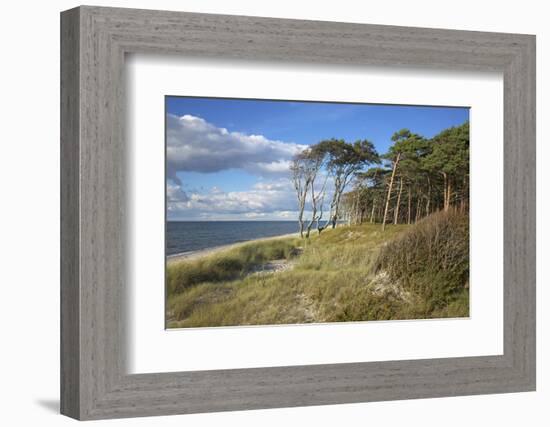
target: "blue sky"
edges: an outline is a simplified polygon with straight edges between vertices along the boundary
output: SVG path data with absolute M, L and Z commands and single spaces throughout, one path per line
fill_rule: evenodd
M 429 138 L 446 128 L 464 123 L 470 116 L 467 108 L 304 102 L 177 97 L 166 97 L 167 131 L 167 174 L 168 218 L 174 220 L 210 220 L 253 219 L 274 220 L 294 219 L 295 203 L 288 177 L 288 162 L 292 155 L 309 145 L 334 137 L 352 142 L 358 139 L 367 139 L 373 142 L 379 153 L 385 153 L 391 144 L 391 135 L 404 127 Z

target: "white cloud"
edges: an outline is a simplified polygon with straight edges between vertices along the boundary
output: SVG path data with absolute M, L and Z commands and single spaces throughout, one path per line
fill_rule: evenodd
M 231 132 L 224 128 L 217 127 L 199 117 L 188 115 L 181 116 L 167 115 L 167 122 L 167 200 L 168 218 L 173 220 L 198 219 L 271 219 L 292 220 L 297 218 L 297 204 L 295 192 L 290 180 L 289 171 L 290 160 L 298 152 L 304 150 L 306 146 L 293 143 L 271 140 L 261 135 L 246 134 L 239 132 Z M 185 187 L 175 174 L 180 171 L 188 171 L 206 173 L 214 173 L 230 169 L 240 169 L 256 176 L 256 183 L 248 189 L 240 191 L 225 191 L 219 186 L 214 186 L 207 190 L 193 190 Z M 321 187 L 321 177 L 315 187 Z M 305 210 L 306 217 L 311 214 Z
M 248 190 L 227 192 L 215 186 L 205 191 L 192 190 L 184 191 L 180 184 L 167 183 L 167 211 L 169 220 L 181 220 L 204 219 L 216 220 L 231 219 L 243 219 L 294 220 L 298 217 L 296 194 L 290 180 L 285 178 L 274 180 L 261 180 L 257 182 Z M 330 190 L 325 199 L 325 218 L 326 220 L 331 195 Z M 304 215 L 305 219 L 311 218 L 310 203 L 308 202 Z M 321 187 L 319 182 L 316 187 Z
M 210 191 L 203 193 L 185 193 L 179 185 L 169 183 L 167 192 L 168 200 L 168 215 L 170 219 L 213 218 L 219 219 L 224 217 L 241 216 L 252 219 L 270 218 L 291 219 L 296 217 L 297 204 L 294 191 L 289 180 L 282 179 L 274 181 L 261 181 L 255 184 L 250 190 L 225 192 L 214 186 Z M 185 194 L 185 197 L 181 197 L 181 193 Z
M 167 115 L 167 169 L 168 177 L 176 183 L 181 184 L 175 174 L 179 171 L 188 171 L 208 173 L 231 169 L 242 169 L 257 176 L 268 177 L 279 177 L 288 175 L 289 161 L 296 153 L 304 149 L 305 145 L 290 143 L 269 139 L 262 135 L 246 134 L 239 132 L 231 132 L 224 128 L 217 127 L 199 117 L 188 115 L 181 116 Z
M 181 185 L 169 183 L 167 183 L 166 194 L 168 202 L 188 202 L 189 198 L 186 192 L 182 189 Z

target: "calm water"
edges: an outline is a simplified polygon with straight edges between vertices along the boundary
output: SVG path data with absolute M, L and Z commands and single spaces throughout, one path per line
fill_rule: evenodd
M 195 222 L 167 222 L 166 249 L 167 255 L 193 251 L 266 237 L 269 237 L 297 232 L 298 226 L 297 221 L 235 221 Z

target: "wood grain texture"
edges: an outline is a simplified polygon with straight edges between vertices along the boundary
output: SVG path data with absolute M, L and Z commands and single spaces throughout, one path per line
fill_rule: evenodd
M 62 125 L 60 131 L 61 140 L 60 161 L 62 166 L 61 183 L 61 243 L 61 275 L 61 340 L 61 376 L 60 380 L 61 392 L 61 412 L 76 418 L 80 413 L 80 385 L 79 376 L 80 372 L 79 341 L 80 309 L 79 268 L 79 161 L 79 77 L 79 10 L 67 11 L 61 22 L 61 77 L 62 99 L 60 115 Z
M 535 36 L 232 16 L 91 7 L 82 7 L 62 13 L 62 269 L 62 368 L 61 390 L 62 413 L 78 419 L 94 419 L 298 406 L 535 390 Z M 504 163 L 504 355 L 497 356 L 245 369 L 130 375 L 126 371 L 125 291 L 129 274 L 127 265 L 126 172 L 124 55 L 128 53 L 174 54 L 192 57 L 290 62 L 297 65 L 310 63 L 351 67 L 375 65 L 463 70 L 502 71 L 504 76 Z

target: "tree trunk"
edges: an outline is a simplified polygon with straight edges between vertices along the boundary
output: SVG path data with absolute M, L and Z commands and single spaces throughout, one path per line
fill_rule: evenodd
M 306 230 L 306 238 L 310 238 L 310 232 L 316 217 L 316 207 L 314 190 L 313 185 L 313 181 L 311 186 L 312 206 L 312 215 L 311 219 L 307 225 Z
M 465 212 L 466 208 L 466 196 L 467 180 L 465 175 L 463 179 L 463 180 L 461 196 L 460 207 L 460 212 L 463 213 Z
M 427 217 L 430 213 L 430 209 L 431 193 L 431 182 L 429 176 L 428 178 L 428 190 L 426 206 L 426 215 Z
M 376 199 L 373 199 L 371 212 L 370 219 L 370 223 L 373 223 L 374 221 L 374 217 L 376 205 Z
M 449 177 L 447 180 L 447 191 L 446 189 L 447 194 L 447 198 L 445 211 L 448 211 L 450 207 L 451 202 L 452 188 L 451 184 L 451 180 Z
M 421 197 L 418 197 L 417 200 L 415 216 L 415 223 L 417 223 L 420 217 L 420 207 Z
M 339 196 L 340 196 L 342 190 L 340 188 L 341 182 L 339 177 L 335 177 L 335 188 L 330 207 L 329 217 L 327 219 L 324 226 L 320 229 L 324 229 L 331 225 L 333 229 L 335 228 L 338 215 Z
M 312 225 L 314 221 L 313 220 L 309 222 L 306 228 L 306 238 L 309 238 L 310 237 L 310 233 L 311 231 Z
M 411 220 L 411 188 L 409 184 L 408 191 L 408 207 L 407 220 L 407 224 L 409 224 L 410 226 Z
M 448 210 L 448 204 L 447 206 L 448 196 L 448 192 L 447 194 L 448 188 L 448 177 L 446 173 L 444 172 L 442 172 L 443 178 L 444 176 L 443 191 L 443 210 L 446 211 Z
M 337 221 L 338 216 L 337 207 L 336 207 L 334 211 L 334 213 L 331 218 L 331 228 L 334 229 L 335 229 Z
M 355 216 L 353 220 L 353 223 L 356 225 L 360 223 L 360 216 L 361 212 L 360 205 L 360 195 L 358 191 L 355 200 Z
M 336 202 L 334 210 L 334 214 L 331 221 L 332 225 L 332 229 L 335 229 L 339 215 L 339 209 L 340 201 L 342 193 L 343 187 L 342 187 L 338 193 L 336 198 L 335 200 Z
M 394 214 L 394 224 L 395 226 L 398 222 L 399 212 L 401 197 L 402 192 L 403 188 L 403 179 L 404 178 L 400 177 L 400 183 L 397 201 Z
M 387 214 L 388 212 L 390 199 L 395 175 L 400 158 L 400 153 L 398 153 L 394 162 L 387 195 L 384 212 L 382 223 L 382 231 L 386 230 L 385 229 Z
M 305 206 L 306 196 L 306 195 L 308 193 L 304 194 L 303 198 L 299 200 L 299 214 L 298 218 L 299 226 L 300 237 L 303 238 L 304 236 L 304 222 L 303 217 Z

